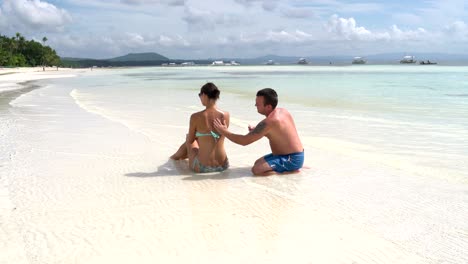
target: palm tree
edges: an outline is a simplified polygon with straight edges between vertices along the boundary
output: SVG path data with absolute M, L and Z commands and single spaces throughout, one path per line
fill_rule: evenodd
M 45 50 L 43 47 L 43 59 L 42 57 L 43 63 L 43 71 L 45 71 L 45 56 L 44 52 L 45 54 L 44 50 Z M 47 37 L 43 36 L 45 37 L 42 38 L 43 45 L 44 47 L 47 40 L 48 40 Z
M 25 44 L 25 40 L 24 36 L 23 36 L 19 33 L 17 31 L 16 35 L 17 47 L 17 53 L 19 49 L 20 54 L 21 52 L 22 54 Z

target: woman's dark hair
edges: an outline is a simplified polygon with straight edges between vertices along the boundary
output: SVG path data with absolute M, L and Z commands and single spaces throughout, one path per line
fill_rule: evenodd
M 262 96 L 264 99 L 264 106 L 269 105 L 271 105 L 273 109 L 275 109 L 278 103 L 278 96 L 275 90 L 274 90 L 270 88 L 265 88 L 263 89 L 258 91 L 256 95 L 257 96 Z
M 219 99 L 220 91 L 215 84 L 214 84 L 210 82 L 207 83 L 201 87 L 201 94 L 205 94 L 207 95 L 209 99 L 215 99 L 215 100 Z

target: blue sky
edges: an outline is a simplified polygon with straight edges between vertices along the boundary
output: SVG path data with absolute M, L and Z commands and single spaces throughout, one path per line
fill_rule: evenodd
M 254 57 L 272 54 L 291 56 L 342 55 L 359 56 L 391 52 L 409 53 L 414 52 L 435 52 L 468 54 L 468 12 L 464 9 L 468 1 L 458 0 L 368 1 L 319 0 L 313 1 L 295 0 L 68 0 L 0 0 L 0 34 L 10 36 L 19 32 L 29 39 L 39 40 L 46 35 L 50 44 L 60 56 L 98 58 L 109 58 L 133 52 L 157 52 L 168 57 L 186 59 L 232 57 Z

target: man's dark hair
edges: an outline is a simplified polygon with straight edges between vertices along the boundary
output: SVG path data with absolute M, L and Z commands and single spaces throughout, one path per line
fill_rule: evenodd
M 259 90 L 256 95 L 257 96 L 263 96 L 264 100 L 264 106 L 269 105 L 271 105 L 273 109 L 275 109 L 278 103 L 278 96 L 275 90 L 274 90 L 270 88 L 266 88 Z

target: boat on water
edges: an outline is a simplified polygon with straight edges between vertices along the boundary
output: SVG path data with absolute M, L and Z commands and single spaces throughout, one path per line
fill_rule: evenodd
M 185 62 L 181 63 L 181 66 L 193 66 L 196 64 L 194 62 L 190 61 L 189 62 Z
M 420 64 L 423 65 L 433 65 L 438 63 L 436 62 L 435 62 L 427 60 L 428 61 L 420 61 Z
M 361 57 L 354 57 L 352 63 L 353 64 L 366 64 L 367 61 L 363 58 Z
M 307 61 L 305 58 L 300 58 L 297 63 L 298 64 L 304 65 L 309 63 Z
M 415 56 L 411 56 L 407 55 L 408 56 L 404 56 L 400 61 L 401 64 L 412 64 L 417 62 L 415 58 Z
M 224 61 L 213 61 L 211 65 L 214 66 L 223 66 L 224 65 Z
M 275 62 L 273 60 L 269 60 L 264 64 L 267 65 L 275 65 Z
M 214 66 L 238 66 L 241 64 L 235 61 L 226 62 L 222 61 L 213 61 L 211 65 Z

